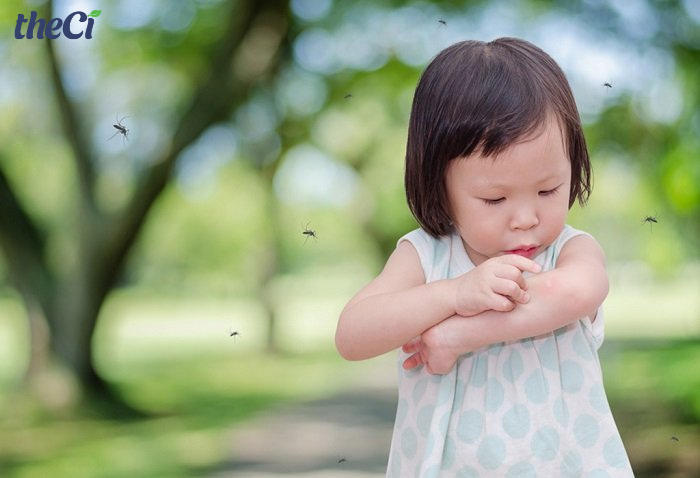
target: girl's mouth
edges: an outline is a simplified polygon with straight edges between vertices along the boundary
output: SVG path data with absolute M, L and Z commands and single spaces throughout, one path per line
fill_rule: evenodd
M 514 254 L 522 256 L 531 260 L 537 250 L 537 246 L 527 246 L 511 250 L 506 251 L 507 254 Z

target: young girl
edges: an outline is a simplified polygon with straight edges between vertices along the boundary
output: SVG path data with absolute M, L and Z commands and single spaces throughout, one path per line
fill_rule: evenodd
M 625 477 L 634 476 L 606 399 L 597 351 L 603 341 L 603 319 L 600 307 L 609 290 L 602 249 L 592 237 L 565 224 L 568 211 L 576 200 L 584 204 L 590 191 L 590 163 L 577 109 L 564 73 L 546 52 L 523 40 L 504 38 L 487 43 L 474 41 L 461 42 L 442 51 L 425 70 L 416 89 L 408 132 L 405 181 L 409 207 L 422 227 L 402 237 L 380 275 L 353 297 L 340 315 L 335 341 L 342 356 L 350 360 L 366 359 L 401 347 L 398 404 L 387 477 Z

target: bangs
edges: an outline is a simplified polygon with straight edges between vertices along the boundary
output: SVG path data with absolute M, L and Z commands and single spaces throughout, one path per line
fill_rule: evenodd
M 426 145 L 426 151 L 430 156 L 451 159 L 468 156 L 476 152 L 485 156 L 495 156 L 511 145 L 535 135 L 544 124 L 549 111 L 557 109 L 550 104 L 551 96 L 547 94 L 547 87 L 536 74 L 533 79 L 533 69 L 511 59 L 507 49 L 500 55 L 485 49 L 474 56 L 458 55 L 454 75 L 447 76 L 433 75 L 424 88 L 441 94 L 435 96 L 431 109 L 436 116 L 428 119 L 433 126 Z

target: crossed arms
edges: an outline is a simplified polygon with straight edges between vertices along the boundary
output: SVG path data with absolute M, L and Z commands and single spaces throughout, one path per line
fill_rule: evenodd
M 516 340 L 544 334 L 587 316 L 594 320 L 596 312 L 608 293 L 608 281 L 603 250 L 591 236 L 581 235 L 570 239 L 563 247 L 554 269 L 539 273 L 539 265 L 521 256 L 507 255 L 489 259 L 460 277 L 427 283 L 415 248 L 407 241 L 401 242 L 389 258 L 382 272 L 352 298 L 341 313 L 336 332 L 336 345 L 340 355 L 349 360 L 360 360 L 370 358 L 400 347 L 411 355 L 404 363 L 405 369 L 424 364 L 430 373 L 448 373 L 460 355 L 493 343 Z M 525 270 L 534 273 L 527 280 L 522 276 Z

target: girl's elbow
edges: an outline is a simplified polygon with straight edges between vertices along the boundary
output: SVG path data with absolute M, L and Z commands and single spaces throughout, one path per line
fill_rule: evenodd
M 572 311 L 578 315 L 583 316 L 588 315 L 590 311 L 598 309 L 608 295 L 609 289 L 609 283 L 606 273 L 596 275 L 594 280 L 590 280 L 584 283 L 571 283 L 568 291 L 564 294 L 567 298 L 565 304 L 573 309 Z
M 337 327 L 335 337 L 335 343 L 336 349 L 340 356 L 346 360 L 353 361 L 360 360 L 356 353 L 351 345 L 351 341 L 342 323 L 342 316 Z
M 336 349 L 339 354 L 343 359 L 348 360 L 353 360 L 353 356 L 351 352 L 348 348 L 346 342 L 337 330 L 336 332 L 335 339 L 335 343 Z
M 346 360 L 351 361 L 358 361 L 362 360 L 366 358 L 351 346 L 344 340 L 339 340 L 336 335 L 335 345 L 338 352 L 341 357 Z

